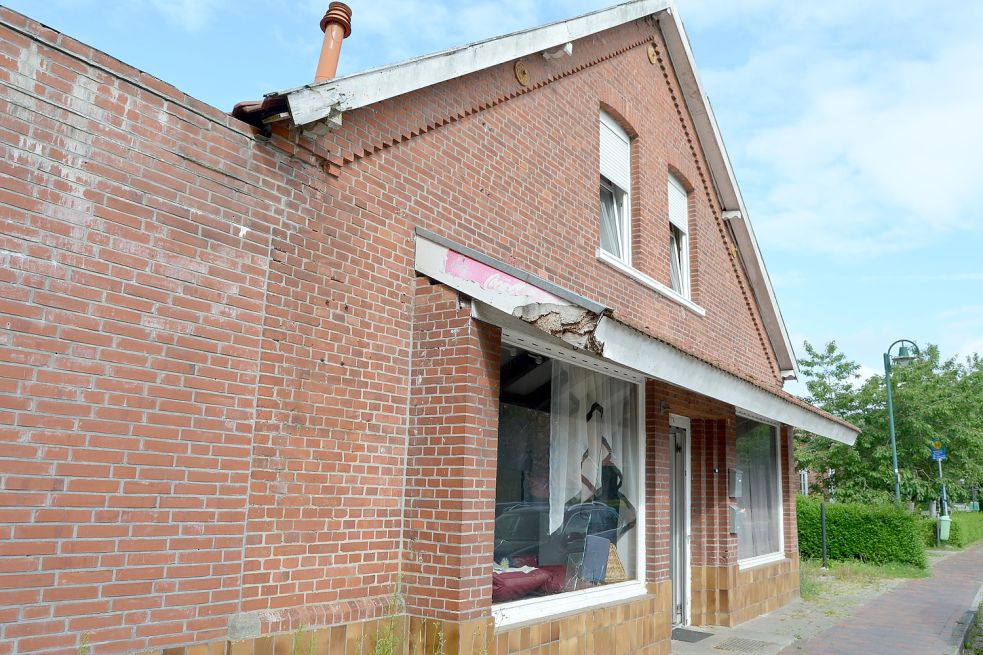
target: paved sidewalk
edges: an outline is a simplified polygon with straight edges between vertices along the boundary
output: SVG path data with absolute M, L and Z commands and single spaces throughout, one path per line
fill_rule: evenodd
M 783 650 L 782 654 L 825 655 L 936 655 L 957 653 L 983 586 L 983 542 L 971 548 L 947 557 L 935 566 L 931 578 L 907 581 L 855 611 L 852 616 L 810 639 L 794 644 Z
M 730 653 L 752 653 L 759 655 L 944 655 L 958 653 L 958 647 L 983 588 L 983 542 L 972 548 L 957 553 L 932 553 L 942 557 L 934 566 L 932 578 L 901 581 L 885 581 L 880 589 L 853 590 L 839 596 L 807 603 L 799 600 L 777 611 L 733 628 L 693 627 L 696 631 L 712 633 L 711 637 L 696 643 L 672 642 L 672 654 L 677 655 L 726 655 Z

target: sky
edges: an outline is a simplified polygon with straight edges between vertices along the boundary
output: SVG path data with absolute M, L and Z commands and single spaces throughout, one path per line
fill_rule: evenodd
M 944 357 L 983 353 L 983 31 L 983 3 L 964 0 L 941 4 L 899 0 L 677 0 L 706 92 L 710 98 L 796 353 L 804 356 L 803 340 L 820 346 L 833 339 L 867 376 L 882 371 L 882 353 L 897 338 L 938 345 Z M 5 0 L 4 4 L 156 76 L 221 109 L 312 81 L 322 37 L 317 25 L 328 0 Z M 340 75 L 570 17 L 614 4 L 613 0 L 352 0 L 353 35 L 343 43 Z M 801 384 L 792 384 L 792 393 L 805 393 Z

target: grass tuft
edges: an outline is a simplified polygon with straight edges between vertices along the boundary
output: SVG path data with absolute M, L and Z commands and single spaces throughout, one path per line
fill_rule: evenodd
M 800 594 L 804 600 L 814 600 L 823 594 L 834 583 L 844 583 L 863 586 L 869 586 L 885 580 L 930 577 L 930 570 L 907 564 L 889 563 L 878 565 L 856 561 L 831 562 L 829 570 L 823 570 L 819 560 L 805 559 L 800 563 Z

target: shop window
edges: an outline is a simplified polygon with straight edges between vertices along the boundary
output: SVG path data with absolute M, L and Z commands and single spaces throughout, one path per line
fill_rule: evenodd
M 640 483 L 638 384 L 506 344 L 501 354 L 501 383 L 494 548 L 493 602 L 503 602 L 580 590 L 636 579 Z
M 738 466 L 744 473 L 743 493 L 737 499 L 741 517 L 741 524 L 738 531 L 738 556 L 740 560 L 751 560 L 781 553 L 782 507 L 781 503 L 777 432 L 774 426 L 739 416 L 737 422 L 737 452 Z

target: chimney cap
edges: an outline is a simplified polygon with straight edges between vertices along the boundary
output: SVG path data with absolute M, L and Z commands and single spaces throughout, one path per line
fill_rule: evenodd
M 351 20 L 352 12 L 351 8 L 342 2 L 331 2 L 328 9 L 320 22 L 320 29 L 325 32 L 329 23 L 336 23 L 343 27 L 344 31 L 344 39 L 351 35 Z

